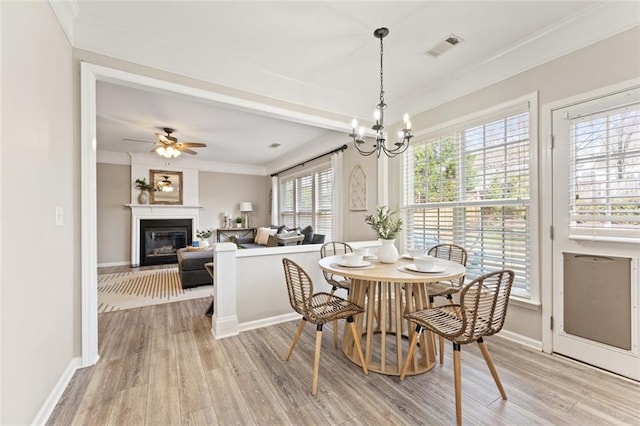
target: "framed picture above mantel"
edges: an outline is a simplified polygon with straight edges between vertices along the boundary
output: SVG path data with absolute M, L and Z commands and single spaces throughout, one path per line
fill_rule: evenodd
M 151 191 L 150 198 L 150 204 L 170 204 L 183 205 L 183 173 L 176 171 L 154 170 L 150 170 L 150 182 L 155 186 L 155 191 Z

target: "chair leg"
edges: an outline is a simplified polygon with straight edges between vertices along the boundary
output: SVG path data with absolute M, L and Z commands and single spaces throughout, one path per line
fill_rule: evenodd
M 499 378 L 498 374 L 488 350 L 482 338 L 480 338 L 477 342 L 493 378 L 495 382 L 502 397 L 502 399 L 507 400 L 506 392 L 503 387 Z
M 445 346 L 444 337 L 440 336 L 439 341 L 439 357 L 440 365 L 444 365 L 444 354 Z M 454 304 L 454 302 L 453 298 L 451 294 L 446 294 L 446 298 L 449 300 L 450 304 Z
M 335 320 L 333 322 L 333 328 L 334 342 L 334 346 L 337 350 L 338 346 L 338 322 L 339 321 Z
M 312 390 L 312 394 L 314 397 L 317 393 L 318 376 L 319 368 L 320 354 L 322 335 L 322 331 L 323 325 L 319 323 L 317 326 L 315 348 L 314 360 L 313 371 Z
M 298 341 L 301 334 L 307 322 L 305 318 L 303 318 L 300 323 L 295 334 L 291 345 L 288 353 L 286 357 L 285 362 L 289 360 Z
M 360 337 L 357 332 L 353 317 L 349 316 L 347 319 L 348 324 L 352 334 L 356 348 L 362 367 L 364 373 L 368 375 L 368 369 L 361 346 Z
M 456 406 L 456 421 L 458 426 L 462 426 L 462 406 L 461 383 L 461 351 L 460 344 L 456 343 L 453 343 L 453 351 L 454 373 L 455 400 Z
M 409 347 L 406 359 L 400 373 L 400 381 L 404 380 L 408 367 L 413 358 L 418 338 L 422 330 L 422 326 L 418 325 L 417 324 L 415 332 L 412 336 L 410 340 Z

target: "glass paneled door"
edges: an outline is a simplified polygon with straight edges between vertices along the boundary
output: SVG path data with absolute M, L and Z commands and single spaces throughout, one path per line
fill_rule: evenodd
M 552 215 L 553 301 L 553 351 L 640 381 L 640 361 L 639 352 L 640 328 L 638 310 L 640 304 L 638 260 L 640 253 L 640 87 L 590 98 L 584 102 L 576 102 L 552 110 L 552 174 L 553 210 Z

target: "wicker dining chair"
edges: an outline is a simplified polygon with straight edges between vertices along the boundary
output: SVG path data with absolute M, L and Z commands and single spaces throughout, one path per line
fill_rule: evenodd
M 328 242 L 322 245 L 320 249 L 320 258 L 337 255 L 343 255 L 347 253 L 351 253 L 354 251 L 348 243 L 333 241 L 332 242 Z M 329 294 L 333 295 L 337 289 L 345 289 L 348 293 L 351 287 L 351 282 L 348 278 L 333 274 L 323 270 L 323 274 L 325 279 L 332 288 Z M 334 337 L 334 346 L 338 348 L 338 332 L 337 321 L 335 321 L 333 325 Z
M 426 329 L 453 342 L 453 351 L 454 379 L 457 425 L 462 423 L 461 378 L 461 344 L 477 342 L 493 378 L 503 399 L 507 397 L 483 338 L 497 333 L 502 329 L 506 315 L 510 292 L 514 277 L 513 270 L 501 270 L 496 272 L 486 274 L 465 285 L 460 292 L 460 303 L 429 308 L 407 314 L 403 317 L 416 324 L 416 332 L 411 337 L 407 359 L 401 371 L 400 380 L 404 380 L 405 375 L 412 358 L 420 333 Z
M 439 244 L 430 248 L 427 254 L 436 258 L 456 262 L 466 267 L 468 255 L 466 249 L 458 245 L 452 244 Z M 462 287 L 465 278 L 464 275 L 453 280 L 429 284 L 427 291 L 430 303 L 433 305 L 436 296 L 441 296 L 446 297 L 450 303 L 454 303 L 452 295 L 458 292 Z M 440 335 L 439 344 L 439 359 L 441 366 L 444 362 L 444 338 Z
M 294 337 L 285 361 L 289 360 L 307 322 L 311 323 L 316 325 L 315 351 L 313 369 L 312 395 L 316 395 L 317 389 L 320 353 L 323 325 L 328 322 L 340 319 L 346 319 L 353 337 L 357 351 L 364 373 L 368 374 L 367 365 L 364 358 L 360 341 L 360 336 L 355 328 L 354 316 L 363 312 L 363 308 L 337 296 L 323 292 L 313 293 L 313 282 L 305 270 L 289 258 L 282 259 L 290 303 L 293 309 L 301 315 L 302 319 Z

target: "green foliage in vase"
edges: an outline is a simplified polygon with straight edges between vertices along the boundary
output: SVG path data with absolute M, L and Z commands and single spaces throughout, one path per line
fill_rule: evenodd
M 242 223 L 243 221 L 242 217 L 236 217 L 235 220 L 236 223 Z
M 390 211 L 387 206 L 378 206 L 375 214 L 365 216 L 365 222 L 372 227 L 372 228 L 376 233 L 377 237 L 381 239 L 395 239 L 402 228 L 402 219 L 395 216 L 400 212 L 398 210 Z
M 139 178 L 135 180 L 135 188 L 141 191 L 147 191 L 147 192 L 156 190 L 155 189 L 155 187 L 151 184 L 146 182 L 146 178 Z

